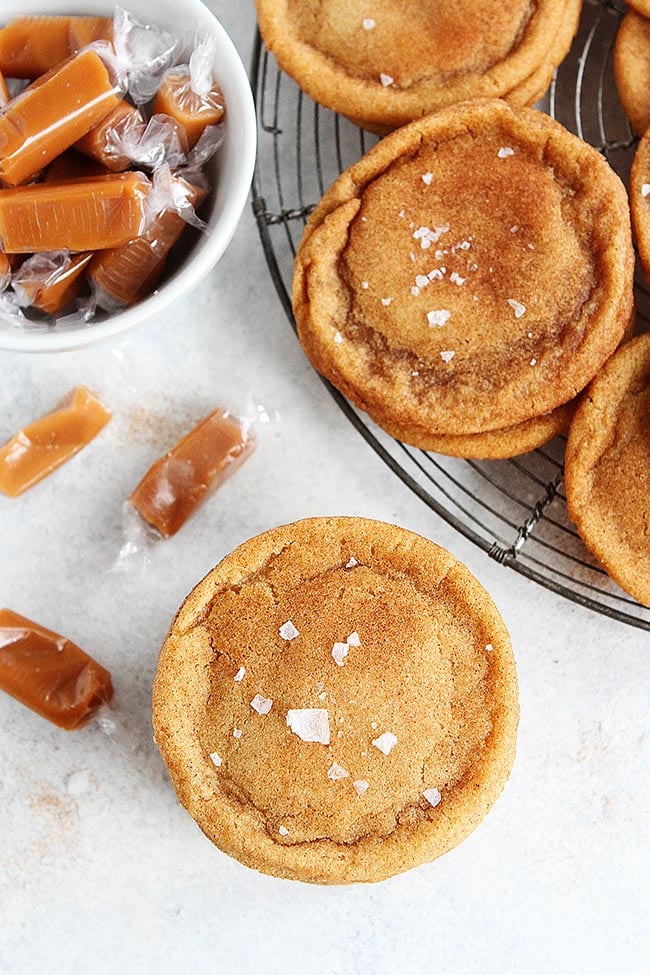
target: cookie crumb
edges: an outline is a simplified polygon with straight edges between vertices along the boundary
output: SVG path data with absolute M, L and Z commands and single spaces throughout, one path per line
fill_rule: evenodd
M 372 740 L 372 744 L 385 755 L 388 755 L 396 745 L 398 741 L 397 737 L 392 732 L 384 732 L 376 739 Z

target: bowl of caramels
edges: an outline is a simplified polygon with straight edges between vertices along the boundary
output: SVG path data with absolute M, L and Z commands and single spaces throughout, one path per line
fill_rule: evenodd
M 0 11 L 0 348 L 42 352 L 80 348 L 121 333 L 154 316 L 167 306 L 192 291 L 221 258 L 238 224 L 251 184 L 256 148 L 255 113 L 247 75 L 232 41 L 212 13 L 198 0 L 126 0 L 124 8 L 102 0 L 77 1 L 67 11 L 60 0 L 9 0 Z

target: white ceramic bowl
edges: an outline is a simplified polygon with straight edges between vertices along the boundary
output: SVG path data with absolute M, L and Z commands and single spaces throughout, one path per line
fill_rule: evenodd
M 154 315 L 197 285 L 220 259 L 233 235 L 245 205 L 252 178 L 256 151 L 256 126 L 254 106 L 248 77 L 233 43 L 219 22 L 200 0 L 122 0 L 121 5 L 142 21 L 158 24 L 178 37 L 187 30 L 212 35 L 216 41 L 215 75 L 223 91 L 227 107 L 224 143 L 206 168 L 213 190 L 200 215 L 209 223 L 209 232 L 201 235 L 182 262 L 159 286 L 159 291 L 133 306 L 102 321 L 66 330 L 24 330 L 20 328 L 0 328 L 0 349 L 34 352 L 61 351 L 82 348 L 124 332 Z M 115 5 L 108 0 L 1 0 L 0 20 L 3 24 L 15 17 L 31 14 L 58 14 L 67 13 L 111 16 Z

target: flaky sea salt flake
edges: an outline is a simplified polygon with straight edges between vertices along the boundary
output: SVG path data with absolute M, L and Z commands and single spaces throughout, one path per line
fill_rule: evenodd
M 222 758 L 218 753 L 214 752 L 209 755 L 211 760 L 215 767 L 220 767 L 222 764 Z
M 493 646 L 491 643 L 487 643 L 485 647 L 486 652 L 491 653 L 493 650 Z
M 282 639 L 286 641 L 291 641 L 299 636 L 299 632 L 291 620 L 288 620 L 279 627 L 279 634 Z
M 393 299 L 389 297 L 383 297 L 385 298 L 381 298 L 381 304 L 386 307 L 390 306 L 391 302 L 392 303 Z
M 650 183 L 643 183 L 641 189 L 642 195 L 644 199 L 650 195 Z
M 246 671 L 244 666 L 240 666 L 239 670 L 238 670 L 233 679 L 236 682 L 241 682 L 245 675 Z
M 515 154 L 514 150 L 510 147 L 502 147 L 498 149 L 497 157 L 503 159 L 514 155 Z
M 347 638 L 347 642 L 349 646 L 356 647 L 360 647 L 361 643 L 359 635 L 357 631 L 353 631 Z
M 397 736 L 390 732 L 384 732 L 376 739 L 372 740 L 372 744 L 385 755 L 389 755 L 389 754 L 398 742 Z
M 451 311 L 444 309 L 432 310 L 427 313 L 427 319 L 430 327 L 440 327 L 444 326 L 451 316 Z
M 267 698 L 257 693 L 254 698 L 251 700 L 250 705 L 259 715 L 267 715 L 271 709 L 273 703 L 272 699 Z
M 421 176 L 422 180 L 427 186 L 431 185 L 432 179 L 433 179 L 433 175 L 430 171 L 426 173 Z
M 353 780 L 353 786 L 358 795 L 362 797 L 369 788 L 369 782 L 366 780 Z
M 281 825 L 280 824 L 278 831 L 279 835 L 284 836 L 285 836 L 289 835 L 289 831 L 285 826 Z
M 373 30 L 376 26 L 376 21 L 372 18 L 363 18 L 362 25 L 365 30 Z
M 417 274 L 415 280 L 418 288 L 423 288 L 429 285 L 430 281 L 429 277 L 426 275 Z
M 440 354 L 441 358 L 445 363 L 449 363 L 453 359 L 455 355 L 455 351 L 451 350 L 441 351 Z
M 454 283 L 460 286 L 465 283 L 465 278 L 462 277 L 455 271 L 450 274 L 450 282 Z
M 379 77 L 382 86 L 387 87 L 392 85 L 394 81 L 393 77 L 387 74 L 382 72 Z
M 367 290 L 369 286 L 369 285 L 368 281 L 365 281 L 365 280 L 361 282 L 361 285 L 364 290 Z
M 411 294 L 414 298 L 415 297 L 419 296 L 420 292 L 420 288 L 416 286 L 412 286 L 411 289 Z
M 422 793 L 423 796 L 429 804 L 433 807 L 437 806 L 441 801 L 442 797 L 440 792 L 437 788 L 433 787 L 426 790 Z
M 526 306 L 516 300 L 512 298 L 508 298 L 507 302 L 514 312 L 515 318 L 520 319 L 526 312 Z
M 327 774 L 328 778 L 333 781 L 337 781 L 349 777 L 349 773 L 341 766 L 337 763 L 335 761 L 330 767 Z
M 327 709 L 306 708 L 304 709 L 291 709 L 287 711 L 286 721 L 287 725 L 302 741 L 320 743 L 327 745 L 330 743 L 329 716 Z
M 241 729 L 235 728 L 233 730 L 233 737 L 237 739 L 241 738 L 243 733 Z
M 347 642 L 335 642 L 332 649 L 332 656 L 336 663 L 339 667 L 343 666 L 345 657 L 348 655 L 349 646 Z
M 358 565 L 359 563 L 357 559 L 352 556 L 348 561 L 345 566 L 345 568 L 352 568 Z
M 343 341 L 343 337 L 340 332 L 337 331 L 334 336 L 334 343 L 337 344 L 342 344 L 344 340 Z
M 532 358 L 530 361 L 530 366 L 532 367 L 536 366 L 537 362 L 537 360 L 536 358 Z

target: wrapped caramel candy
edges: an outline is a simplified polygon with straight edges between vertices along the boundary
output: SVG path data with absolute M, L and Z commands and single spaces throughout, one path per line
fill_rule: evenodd
M 146 200 L 151 186 L 148 178 L 141 172 L 129 172 L 60 183 L 44 183 L 10 189 L 0 192 L 0 241 L 6 253 L 29 253 L 60 250 L 87 251 L 120 246 L 142 233 L 145 226 Z
M 84 271 L 94 256 L 92 252 L 72 255 L 67 251 L 35 253 L 22 263 L 21 267 L 13 277 L 11 283 L 20 308 L 34 307 L 48 315 L 57 314 L 79 295 L 85 283 Z
M 218 409 L 207 417 L 152 466 L 128 499 L 144 520 L 166 538 L 175 534 L 201 503 L 241 466 L 254 450 L 254 441 L 235 417 L 222 409 Z
M 215 56 L 215 45 L 212 37 L 208 36 L 200 40 L 191 56 L 188 65 L 183 65 L 172 68 L 166 73 L 158 90 L 154 104 L 154 112 L 169 115 L 184 131 L 190 148 L 194 147 L 207 126 L 217 125 L 222 119 L 225 112 L 225 104 L 223 95 L 213 76 L 213 67 Z
M 43 717 L 65 730 L 75 730 L 87 723 L 101 705 L 108 703 L 114 695 L 110 673 L 80 648 L 69 640 L 8 609 L 0 609 L 0 688 Z
M 108 311 L 134 303 L 150 293 L 163 269 L 170 250 L 180 237 L 187 225 L 182 214 L 188 215 L 190 208 L 192 213 L 206 195 L 205 189 L 181 177 L 170 175 L 168 196 L 160 201 L 160 212 L 150 219 L 143 234 L 131 240 L 122 247 L 98 252 L 92 260 L 88 269 L 88 277 L 94 286 L 97 303 Z
M 129 150 L 130 146 L 136 146 L 144 133 L 146 124 L 140 112 L 126 101 L 122 100 L 115 107 L 104 119 L 93 127 L 88 133 L 75 143 L 75 149 L 95 160 L 112 172 L 122 172 L 131 165 L 133 157 Z
M 47 183 L 56 183 L 87 178 L 93 176 L 110 175 L 110 171 L 99 162 L 77 152 L 73 149 L 69 149 L 56 158 L 47 168 L 44 173 L 43 181 Z
M 96 396 L 84 387 L 78 387 L 69 393 L 55 410 L 33 422 L 18 432 L 10 441 L 0 448 L 0 492 L 10 497 L 16 497 L 51 473 L 81 450 L 97 435 L 110 419 L 111 415 L 103 406 Z
M 55 16 L 39 15 L 18 18 L 0 30 L 0 70 L 8 77 L 27 79 L 36 78 L 50 70 L 93 41 L 104 39 L 110 40 L 113 32 L 113 18 L 70 16 Z

